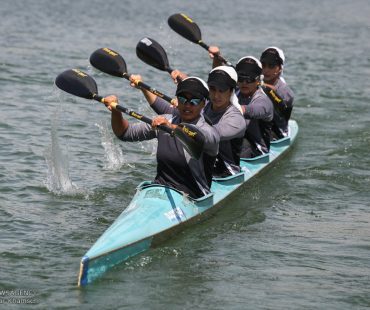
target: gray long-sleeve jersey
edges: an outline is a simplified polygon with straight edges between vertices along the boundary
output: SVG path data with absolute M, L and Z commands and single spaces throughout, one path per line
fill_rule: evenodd
M 214 175 L 217 176 L 225 176 L 234 174 L 240 172 L 240 155 L 244 136 L 246 128 L 246 123 L 241 113 L 234 105 L 230 104 L 225 110 L 217 112 L 213 111 L 211 102 L 208 102 L 203 110 L 203 114 L 207 116 L 212 123 L 214 128 L 219 132 L 220 138 L 220 144 L 219 153 L 216 160 Z
M 207 194 L 210 192 L 211 179 L 210 175 L 214 164 L 214 159 L 218 153 L 219 139 L 219 135 L 217 131 L 204 120 L 202 115 L 198 120 L 192 123 L 203 133 L 205 138 L 203 151 L 200 159 L 197 160 L 191 157 L 184 148 L 180 140 L 161 130 L 154 130 L 149 124 L 143 123 L 130 123 L 128 128 L 124 134 L 119 138 L 124 141 L 140 141 L 158 138 L 157 157 L 157 173 L 154 182 L 172 187 L 188 194 L 193 198 L 197 198 Z M 173 124 L 180 124 L 181 120 L 178 115 L 166 114 L 165 117 Z
M 247 128 L 245 133 L 245 137 L 249 142 L 252 148 L 252 156 L 257 156 L 269 152 L 270 146 L 270 141 L 272 122 L 274 110 L 271 100 L 270 100 L 260 87 L 252 96 L 248 97 L 243 96 L 238 90 L 237 94 L 240 105 L 245 105 L 245 111 L 244 116 L 246 120 Z
M 288 122 L 290 118 L 291 114 L 293 108 L 294 94 L 283 78 L 280 77 L 275 83 L 274 85 L 276 89 L 276 93 L 283 101 L 277 105 L 274 105 L 274 114 L 272 123 L 272 130 L 277 138 L 282 138 L 288 135 Z
M 207 103 L 203 110 L 203 114 L 212 124 L 213 128 L 215 128 L 219 134 L 220 138 L 219 152 L 216 161 L 214 175 L 219 176 L 231 175 L 240 171 L 240 155 L 242 144 L 242 140 L 244 136 L 246 125 L 245 121 L 239 110 L 234 105 L 230 104 L 224 111 L 216 112 L 213 111 L 211 102 L 207 102 Z M 158 114 L 167 113 L 175 113 L 176 109 L 161 98 L 158 97 L 152 105 L 152 107 Z

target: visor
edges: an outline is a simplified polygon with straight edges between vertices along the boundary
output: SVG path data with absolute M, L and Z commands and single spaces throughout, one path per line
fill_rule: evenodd
M 187 93 L 191 95 L 192 97 L 200 99 L 207 98 L 209 97 L 209 92 L 207 84 L 201 79 L 196 77 L 188 77 L 182 81 L 178 84 L 176 92 L 176 96 Z

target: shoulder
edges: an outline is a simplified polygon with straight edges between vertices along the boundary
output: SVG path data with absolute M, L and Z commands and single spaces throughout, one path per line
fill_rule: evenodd
M 279 89 L 289 89 L 290 91 L 290 88 L 288 84 L 284 78 L 282 77 L 280 77 L 277 81 L 275 85 L 276 88 Z
M 208 122 L 206 118 L 202 115 L 201 116 L 197 122 L 196 125 L 203 133 L 214 136 L 214 135 L 218 136 L 218 133 L 214 126 Z
M 204 136 L 205 140 L 204 139 L 205 145 L 205 151 L 210 154 L 215 155 L 217 154 L 219 141 L 220 141 L 220 137 L 219 133 L 216 129 L 216 128 L 212 126 L 207 122 L 203 116 L 201 116 L 195 125 Z
M 294 97 L 294 94 L 292 90 L 286 82 L 284 78 L 280 77 L 275 86 L 276 88 L 276 92 L 280 95 L 284 96 L 285 95 L 289 95 L 290 97 Z
M 243 115 L 239 109 L 232 104 L 231 104 L 225 112 L 222 118 L 221 117 L 220 125 L 223 126 L 227 127 L 231 126 L 237 128 L 241 129 L 239 130 L 244 130 L 246 125 L 245 123 L 245 119 Z
M 226 109 L 226 110 L 220 119 L 218 123 L 218 127 L 229 126 L 238 126 L 238 127 L 242 126 L 245 122 L 244 116 L 238 108 L 232 104 Z
M 200 128 L 200 129 L 204 129 L 209 130 L 209 129 L 213 130 L 212 122 L 211 124 L 208 119 L 207 120 L 205 115 L 201 115 L 199 119 L 196 124 L 196 126 Z
M 224 115 L 236 117 L 240 117 L 244 118 L 243 117 L 240 111 L 235 105 L 231 104 L 230 105 L 225 112 Z
M 253 104 L 255 102 L 265 102 L 269 101 L 269 99 L 265 92 L 264 92 L 262 88 L 259 87 L 255 93 L 252 99 Z
M 262 89 L 263 88 L 259 88 L 256 92 L 252 100 L 251 105 L 257 105 L 262 107 L 262 106 L 269 110 L 271 109 L 271 110 L 273 109 L 273 105 L 271 100 L 270 99 Z

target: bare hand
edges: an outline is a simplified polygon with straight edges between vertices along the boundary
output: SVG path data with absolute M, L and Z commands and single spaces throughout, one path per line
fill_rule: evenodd
M 157 116 L 153 118 L 152 123 L 152 127 L 155 128 L 160 125 L 164 125 L 168 127 L 172 128 L 172 124 L 170 123 L 168 119 L 163 116 Z
M 175 85 L 176 84 L 178 83 L 178 79 L 183 80 L 188 77 L 186 74 L 178 70 L 174 70 L 171 72 L 171 76 L 174 81 Z
M 220 53 L 220 49 L 216 46 L 209 46 L 209 49 L 208 50 L 210 58 L 212 59 L 216 56 L 214 55 L 219 55 Z
M 108 96 L 104 98 L 103 97 L 103 102 L 107 108 L 111 111 L 113 110 L 118 103 L 118 97 L 114 95 L 109 95 L 111 96 Z
M 131 74 L 133 75 L 130 75 L 129 79 L 131 83 L 130 84 L 132 87 L 137 88 L 138 88 L 138 83 L 141 82 L 142 82 L 142 78 L 141 75 L 137 75 Z
M 175 107 L 179 106 L 178 105 L 178 102 L 177 97 L 173 98 L 171 101 L 171 105 Z

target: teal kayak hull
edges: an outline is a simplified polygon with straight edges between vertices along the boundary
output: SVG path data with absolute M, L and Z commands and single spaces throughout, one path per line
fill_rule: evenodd
M 289 123 L 289 136 L 280 140 L 271 142 L 270 153 L 255 158 L 241 159 L 241 165 L 242 170 L 239 174 L 224 178 L 213 178 L 210 194 L 199 199 L 191 199 L 175 189 L 145 181 L 139 185 L 133 198 L 128 206 L 87 252 L 81 260 L 80 271 L 78 279 L 78 286 L 85 286 L 103 275 L 106 271 L 130 258 L 143 252 L 165 240 L 184 228 L 184 227 L 202 220 L 220 208 L 226 206 L 226 199 L 237 189 L 263 170 L 289 150 L 298 133 L 298 124 L 293 119 Z

